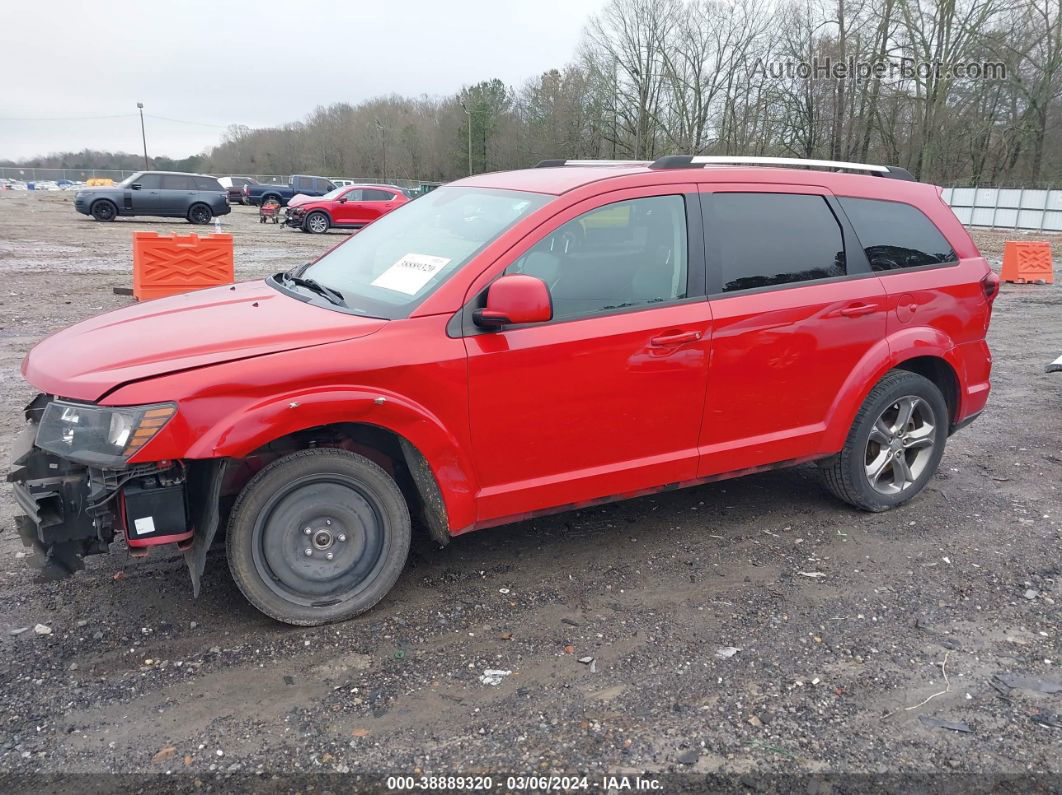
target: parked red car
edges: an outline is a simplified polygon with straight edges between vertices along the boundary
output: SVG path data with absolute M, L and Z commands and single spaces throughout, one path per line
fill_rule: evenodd
M 382 218 L 312 263 L 266 279 L 151 301 L 80 323 L 41 342 L 23 361 L 23 376 L 42 393 L 29 405 L 10 478 L 23 511 L 18 530 L 50 575 L 71 572 L 121 534 L 132 551 L 175 542 L 184 550 L 197 592 L 207 549 L 226 521 L 228 566 L 243 593 L 259 610 L 284 622 L 306 625 L 344 619 L 368 609 L 388 592 L 405 564 L 413 522 L 443 545 L 455 535 L 555 511 L 815 460 L 830 492 L 858 508 L 878 512 L 913 498 L 933 476 L 949 435 L 978 417 L 988 399 L 991 358 L 984 340 L 999 282 L 936 189 L 893 167 L 808 161 L 747 160 L 671 157 L 653 163 L 583 164 L 551 160 L 541 168 L 476 176 L 442 187 Z
M 331 228 L 355 229 L 365 226 L 409 201 L 408 197 L 399 189 L 392 186 L 368 185 L 354 185 L 336 189 L 319 198 L 294 198 L 289 203 L 285 220 L 286 225 L 311 233 L 325 233 Z

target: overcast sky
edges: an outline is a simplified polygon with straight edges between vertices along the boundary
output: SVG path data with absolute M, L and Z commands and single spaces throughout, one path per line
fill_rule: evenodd
M 511 85 L 572 60 L 586 19 L 603 5 L 604 0 L 307 0 L 277 3 L 266 0 L 185 0 L 177 1 L 32 0 L 5 4 L 3 15 L 4 80 L 0 84 L 0 160 L 87 148 L 139 152 L 141 148 L 136 102 L 144 101 L 149 155 L 187 156 L 215 144 L 227 125 L 269 126 L 299 119 L 319 105 L 343 101 L 354 103 L 379 94 L 442 95 L 494 76 Z

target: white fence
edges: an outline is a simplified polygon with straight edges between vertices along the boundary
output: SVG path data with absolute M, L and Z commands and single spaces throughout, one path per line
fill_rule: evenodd
M 1053 190 L 1014 188 L 955 188 L 943 189 L 943 197 L 963 224 L 971 226 L 1005 228 L 1046 232 L 1062 232 L 1062 190 Z

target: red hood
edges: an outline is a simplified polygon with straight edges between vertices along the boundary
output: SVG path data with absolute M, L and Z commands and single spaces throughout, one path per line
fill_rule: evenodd
M 22 376 L 40 391 L 74 399 L 96 400 L 119 384 L 180 370 L 365 336 L 381 328 L 388 321 L 331 311 L 284 295 L 261 281 L 203 290 L 151 301 L 114 311 L 74 325 L 43 340 L 23 359 Z
M 297 207 L 311 202 L 320 201 L 322 197 L 314 197 L 303 194 L 297 194 L 288 201 L 288 207 Z

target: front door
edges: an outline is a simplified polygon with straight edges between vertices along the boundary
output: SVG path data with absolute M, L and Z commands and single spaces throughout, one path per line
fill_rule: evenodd
M 834 199 L 819 188 L 743 185 L 729 189 L 716 185 L 702 196 L 713 323 L 713 342 L 706 409 L 700 439 L 702 455 L 698 475 L 705 476 L 813 456 L 821 452 L 820 441 L 847 382 L 859 376 L 859 365 L 875 346 L 886 346 L 886 304 L 884 288 L 872 272 L 845 216 Z
M 539 510 L 647 489 L 694 478 L 711 332 L 709 308 L 703 297 L 704 272 L 697 194 L 682 195 L 689 185 L 626 190 L 586 201 L 561 214 L 546 235 L 526 240 L 497 270 L 536 276 L 549 285 L 554 309 L 553 321 L 485 333 L 465 324 L 472 440 L 478 482 L 478 521 L 485 522 Z
M 342 201 L 335 201 L 332 205 L 333 224 L 340 226 L 353 226 L 359 224 L 361 195 L 363 191 L 359 188 L 350 188 L 338 198 L 346 199 Z
M 126 205 L 125 209 L 133 214 L 156 214 L 160 212 L 161 175 L 154 173 L 146 173 L 141 175 L 134 184 L 140 187 L 127 189 L 124 197 Z

